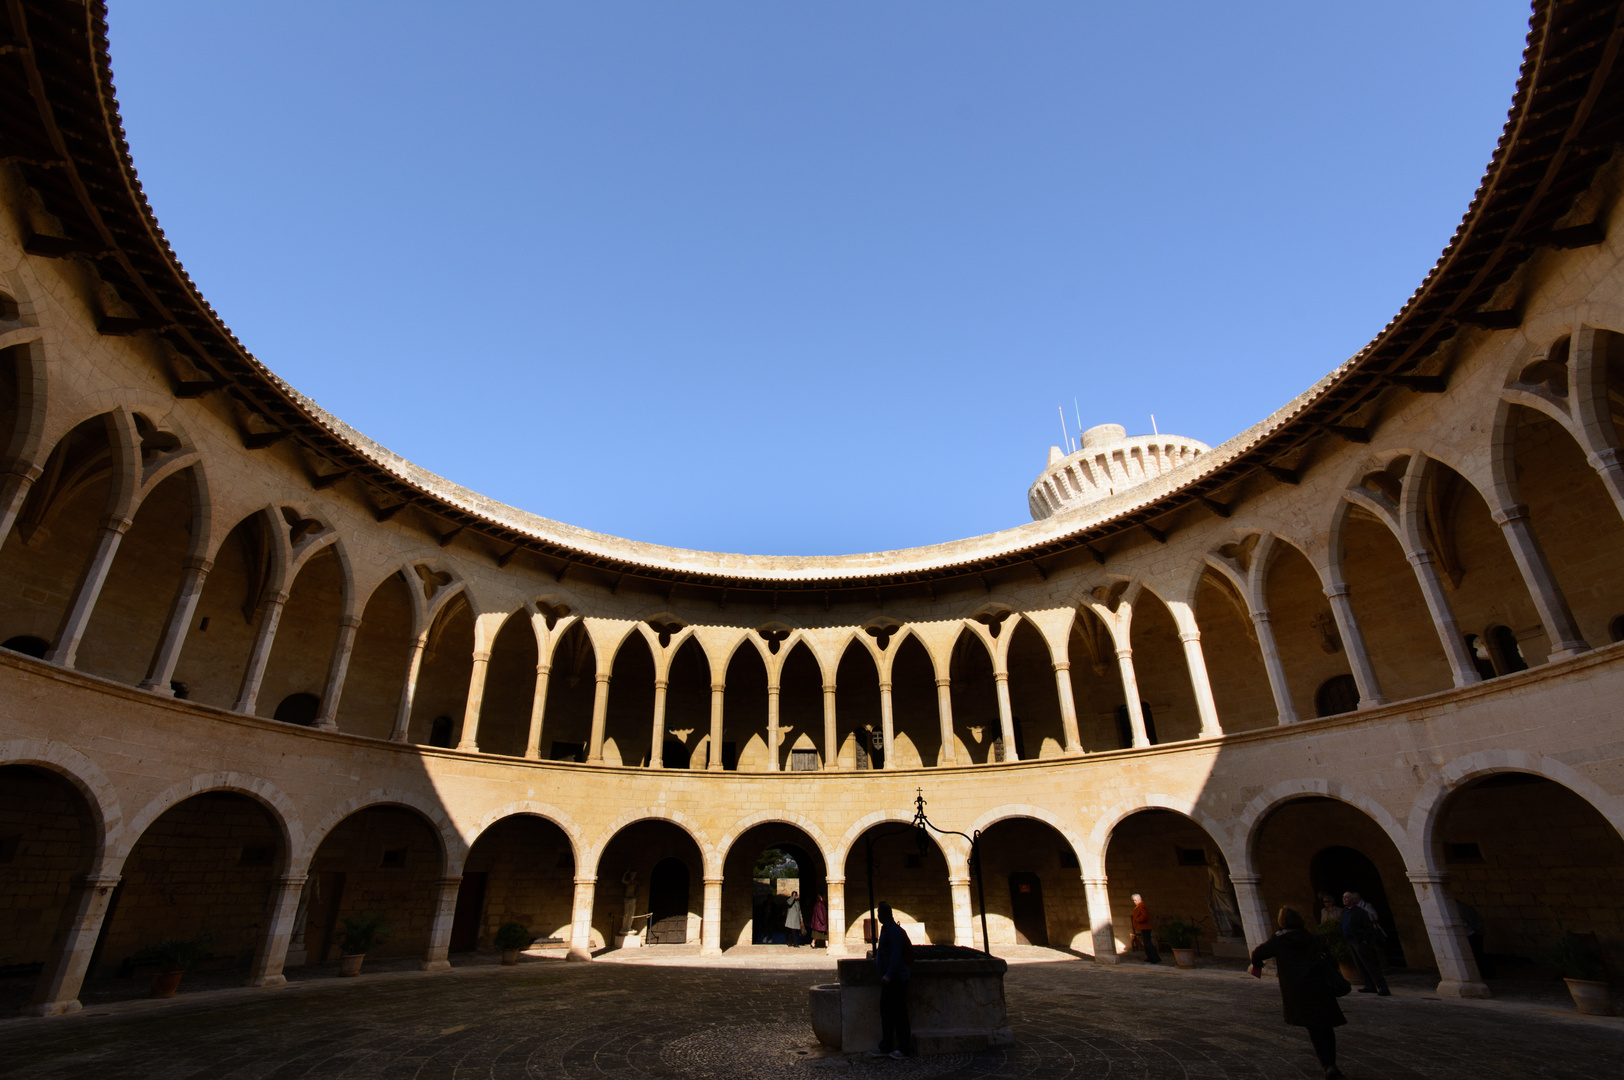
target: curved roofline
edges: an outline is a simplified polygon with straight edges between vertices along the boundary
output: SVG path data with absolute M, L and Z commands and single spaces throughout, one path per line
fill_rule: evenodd
M 766 556 L 687 550 L 595 533 L 503 504 L 416 466 L 343 423 L 277 377 L 240 343 L 183 270 L 142 191 L 121 124 L 112 77 L 105 4 L 49 4 L 42 0 L 10 0 L 6 12 L 22 79 L 0 74 L 8 155 L 62 223 L 62 236 L 32 235 L 24 247 L 32 255 L 85 259 L 116 289 L 136 315 L 101 318 L 103 334 L 155 334 L 196 370 L 198 378 L 175 377 L 176 396 L 227 393 L 243 411 L 242 439 L 250 451 L 290 438 L 315 462 L 317 487 L 350 480 L 383 521 L 408 508 L 509 549 L 500 564 L 525 549 L 553 564 L 590 566 L 614 574 L 715 588 L 832 590 L 927 583 L 1085 549 L 1099 559 L 1098 543 L 1153 523 L 1183 509 L 1226 510 L 1245 483 L 1296 483 L 1322 439 L 1368 440 L 1370 425 L 1359 416 L 1389 394 L 1439 392 L 1449 375 L 1431 360 L 1462 325 L 1503 327 L 1509 313 L 1482 311 L 1514 271 L 1541 247 L 1575 247 L 1601 242 L 1599 223 L 1563 220 L 1620 140 L 1624 85 L 1616 61 L 1624 33 L 1624 4 L 1537 0 L 1507 123 L 1461 224 L 1418 290 L 1370 344 L 1269 417 L 1170 475 L 1076 511 L 968 539 L 900 550 L 829 556 Z

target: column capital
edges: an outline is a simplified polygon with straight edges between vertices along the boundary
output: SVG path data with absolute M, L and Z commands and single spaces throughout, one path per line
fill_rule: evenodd
M 668 689 L 669 685 L 669 680 L 665 679 L 655 679 L 654 684 L 656 690 L 661 690 Z
M 595 675 L 595 681 L 599 684 L 610 684 L 612 677 L 611 673 L 603 672 L 597 672 Z
M 1108 879 L 1104 878 L 1094 878 L 1082 877 L 1085 887 L 1105 889 L 1108 885 Z
M 456 875 L 452 876 L 442 876 L 435 879 L 436 886 L 443 889 L 460 886 L 462 879 L 462 875 Z
M 1347 597 L 1350 593 L 1349 586 L 1345 583 L 1338 582 L 1324 587 L 1322 591 L 1327 598 L 1333 599 Z
M 935 685 L 939 688 L 950 688 L 951 684 L 951 680 L 948 678 L 939 678 L 935 680 Z
M 349 629 L 359 629 L 362 624 L 362 618 L 358 616 L 340 616 L 337 621 L 340 628 Z
M 1239 874 L 1231 872 L 1230 876 L 1231 882 L 1237 885 L 1245 885 L 1254 887 L 1260 883 L 1261 879 L 1260 875 L 1241 873 Z
M 724 682 L 712 682 L 710 688 L 712 693 L 715 694 L 724 692 L 726 687 Z
M 824 880 L 827 887 L 832 891 L 832 887 L 837 885 L 844 886 L 846 882 L 845 877 L 832 877 L 826 876 Z
M 1188 644 L 1194 642 L 1198 643 L 1201 638 L 1201 632 L 1194 630 L 1188 631 L 1181 631 L 1179 635 L 1180 642 Z
M 546 675 L 550 674 L 551 665 L 548 663 L 538 663 L 536 667 L 536 673 L 539 675 Z
M 778 696 L 781 692 L 781 686 L 775 682 L 769 682 L 767 689 L 768 696 Z
M 212 559 L 200 557 L 191 557 L 183 562 L 183 569 L 193 571 L 205 575 L 211 571 L 214 563 Z
M 1447 870 L 1424 870 L 1407 872 L 1406 876 L 1413 884 L 1422 885 L 1446 885 L 1451 877 Z
M 1435 564 L 1435 559 L 1432 553 L 1425 549 L 1418 550 L 1406 553 L 1406 558 L 1413 567 L 1419 568 L 1425 566 Z
M 597 880 L 596 876 L 589 877 L 581 876 L 577 876 L 572 879 L 574 885 L 579 886 L 586 885 L 595 886 Z
M 1001 683 L 1007 683 L 1009 680 L 1009 672 L 1005 670 L 994 671 L 995 681 Z
M 1069 660 L 1057 660 L 1052 662 L 1052 667 L 1056 673 L 1062 673 L 1069 672 L 1071 665 Z
M 1131 660 L 1134 651 L 1130 646 L 1125 648 L 1120 648 L 1116 650 L 1116 657 L 1120 660 Z
M 1268 625 L 1271 621 L 1271 613 L 1266 609 L 1249 611 L 1249 616 L 1254 623 L 1260 625 Z
M 836 693 L 837 687 L 835 683 L 825 683 L 822 688 L 824 694 L 832 694 Z
M 475 650 L 472 654 L 472 660 L 476 663 L 488 663 L 491 656 L 490 650 Z
M 1624 467 L 1624 450 L 1617 448 L 1608 447 L 1588 455 L 1589 462 L 1597 471 L 1606 472 Z
M 723 877 L 717 876 L 715 877 L 707 876 L 702 879 L 704 884 L 707 888 L 713 885 L 719 887 L 723 885 L 725 880 Z
M 278 880 L 278 884 L 284 888 L 295 887 L 303 887 L 309 877 L 303 873 L 286 873 L 279 876 Z
M 878 683 L 879 688 L 882 693 L 888 693 L 892 691 L 893 683 L 887 680 L 883 680 Z
M 76 887 L 88 889 L 110 889 L 116 887 L 122 879 L 121 875 L 111 874 L 91 874 L 74 875 L 71 880 L 71 884 Z
M 128 518 L 109 515 L 101 520 L 99 524 L 102 530 L 122 535 L 133 525 L 133 518 Z
M 1517 521 L 1529 519 L 1529 508 L 1523 504 L 1512 504 L 1492 511 L 1491 516 L 1495 523 L 1503 528 Z
M 961 877 L 950 877 L 948 882 L 951 887 L 969 887 L 973 880 L 967 876 Z

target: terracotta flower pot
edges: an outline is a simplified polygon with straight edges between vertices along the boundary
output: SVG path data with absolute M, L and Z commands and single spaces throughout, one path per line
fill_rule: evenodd
M 506 949 L 501 951 L 501 963 L 508 966 L 517 965 L 521 949 Z
M 152 997 L 159 998 L 170 998 L 176 995 L 184 973 L 180 971 L 156 973 L 152 978 L 150 984 L 150 992 Z
M 1359 984 L 1363 982 L 1364 978 L 1362 973 L 1355 964 L 1349 963 L 1339 963 L 1340 972 L 1347 981 L 1354 984 Z
M 1173 948 L 1172 950 L 1177 968 L 1196 968 L 1196 949 Z
M 1607 982 L 1568 978 L 1564 980 L 1579 1012 L 1586 1015 L 1609 1016 L 1616 1015 L 1612 1003 L 1610 987 Z
M 365 954 L 360 954 L 349 954 L 341 955 L 339 959 L 339 976 L 344 977 L 359 976 Z

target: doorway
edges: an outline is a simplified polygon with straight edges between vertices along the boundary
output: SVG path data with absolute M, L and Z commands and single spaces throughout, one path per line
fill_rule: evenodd
M 1037 874 L 1030 872 L 1013 872 L 1009 876 L 1012 917 L 1015 929 L 1017 944 L 1048 946 L 1049 940 L 1040 879 Z
M 649 944 L 681 944 L 687 941 L 690 886 L 689 868 L 682 860 L 668 857 L 657 862 L 650 875 L 650 921 L 647 938 Z
M 459 887 L 449 946 L 449 952 L 469 952 L 477 948 L 486 890 L 488 872 L 469 872 L 465 871 Z
M 1391 966 L 1403 968 L 1406 964 L 1400 937 L 1380 875 L 1372 860 L 1354 847 L 1333 846 L 1323 849 L 1314 856 L 1310 864 L 1310 877 L 1316 896 L 1329 893 L 1340 905 L 1342 893 L 1350 891 L 1357 892 L 1377 910 L 1382 929 L 1386 932 L 1385 958 Z

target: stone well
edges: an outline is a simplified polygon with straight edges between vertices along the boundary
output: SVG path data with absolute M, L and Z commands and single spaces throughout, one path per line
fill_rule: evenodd
M 1003 960 L 962 946 L 917 946 L 914 950 L 909 998 L 910 1024 L 917 1054 L 924 1055 L 977 1051 L 1014 1042 L 1009 1026 L 1003 981 L 1008 964 Z M 877 1050 L 880 1038 L 880 979 L 875 963 L 869 958 L 846 958 L 838 962 L 839 982 L 811 987 L 810 996 L 813 1026 L 821 1043 L 845 1052 Z

